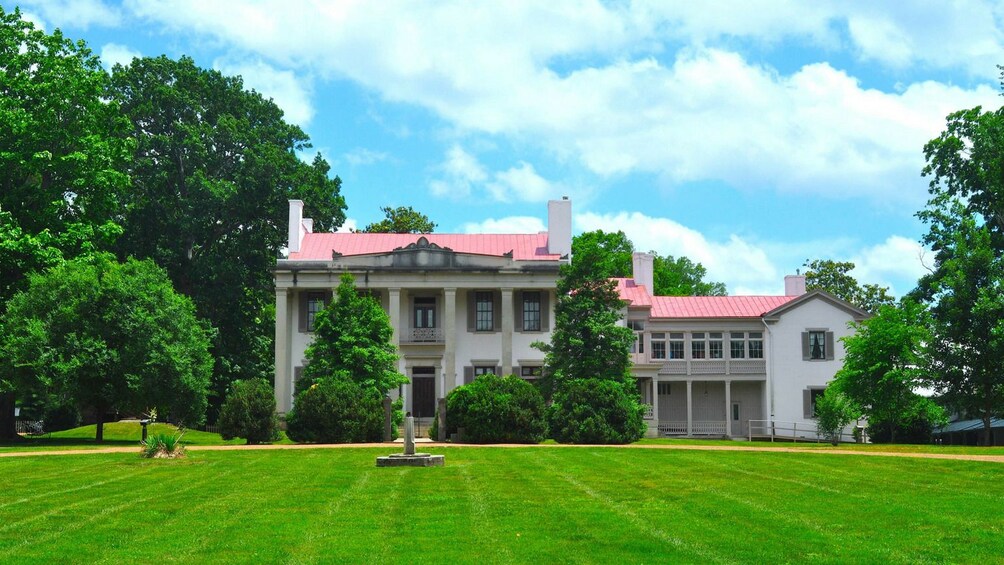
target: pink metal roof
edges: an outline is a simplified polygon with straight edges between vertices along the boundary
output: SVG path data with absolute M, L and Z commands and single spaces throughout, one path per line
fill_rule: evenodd
M 430 243 L 451 249 L 455 252 L 494 256 L 501 256 L 512 251 L 514 260 L 528 260 L 557 261 L 561 256 L 547 253 L 548 233 L 530 234 L 381 234 L 359 233 L 307 233 L 302 240 L 300 252 L 290 253 L 289 259 L 294 261 L 331 260 L 333 250 L 344 256 L 386 253 L 417 242 L 421 237 L 425 237 Z
M 685 318 L 758 318 L 766 313 L 797 298 L 793 296 L 727 296 L 723 297 L 711 296 L 687 297 L 665 296 L 651 296 L 645 286 L 635 284 L 632 279 L 616 279 L 621 298 L 630 302 L 632 306 L 651 307 L 651 317 L 676 319 Z

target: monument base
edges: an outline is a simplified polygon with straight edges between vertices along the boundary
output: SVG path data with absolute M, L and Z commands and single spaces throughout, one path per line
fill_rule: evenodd
M 433 455 L 425 453 L 417 453 L 412 455 L 400 454 L 392 454 L 388 456 L 376 457 L 376 467 L 393 467 L 402 466 L 423 467 L 444 466 L 445 455 Z

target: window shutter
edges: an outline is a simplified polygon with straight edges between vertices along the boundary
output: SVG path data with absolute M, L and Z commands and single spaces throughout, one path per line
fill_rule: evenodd
M 501 292 L 496 290 L 493 294 L 493 327 L 494 331 L 501 331 L 501 319 L 502 315 L 501 308 Z
M 309 296 L 307 291 L 300 291 L 298 294 L 298 331 L 305 334 L 308 330 L 307 326 L 308 308 L 308 302 Z
M 803 412 L 804 418 L 809 419 L 813 417 L 811 402 L 811 389 L 803 389 Z
M 472 290 L 467 292 L 467 332 L 473 332 L 476 330 L 476 292 Z
M 809 332 L 801 332 L 801 342 L 802 356 L 803 360 L 810 360 L 809 341 Z
M 523 291 L 515 291 L 513 294 L 513 305 L 514 327 L 514 331 L 519 332 L 523 331 Z
M 540 291 L 541 301 L 540 306 L 541 310 L 540 314 L 541 318 L 541 331 L 545 332 L 550 331 L 549 318 L 549 297 L 550 293 L 545 290 Z
M 474 366 L 464 366 L 464 384 L 470 384 L 474 379 Z
M 827 331 L 825 334 L 825 355 L 827 360 L 832 360 L 835 358 L 834 353 L 834 336 L 833 332 Z

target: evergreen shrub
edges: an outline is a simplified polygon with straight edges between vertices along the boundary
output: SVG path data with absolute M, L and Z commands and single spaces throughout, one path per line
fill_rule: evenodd
M 446 426 L 448 436 L 463 430 L 462 441 L 473 443 L 538 443 L 546 437 L 546 415 L 543 397 L 535 386 L 516 376 L 500 377 L 492 374 L 478 376 L 472 383 L 456 388 L 447 395 Z M 430 437 L 435 438 L 438 432 L 438 413 L 430 432 Z
M 564 382 L 553 398 L 553 403 L 547 412 L 552 438 L 561 443 L 592 444 L 622 444 L 634 442 L 643 437 L 645 426 L 643 416 L 644 408 L 628 390 L 624 382 L 608 379 L 573 379 Z
M 315 379 L 311 386 L 297 395 L 292 409 L 287 415 L 287 436 L 296 442 L 324 443 L 380 442 L 383 437 L 383 406 L 381 394 L 373 388 L 364 388 L 342 375 Z
M 273 387 L 266 379 L 250 379 L 234 382 L 228 395 L 221 408 L 218 424 L 222 438 L 228 440 L 238 437 L 246 439 L 248 444 L 266 443 L 276 441 L 280 438 L 278 418 L 276 414 L 276 402 Z

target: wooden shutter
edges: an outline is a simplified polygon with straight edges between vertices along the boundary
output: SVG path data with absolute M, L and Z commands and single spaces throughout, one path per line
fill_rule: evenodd
M 813 417 L 811 401 L 811 395 L 812 391 L 809 389 L 803 389 L 803 408 L 804 418 L 809 419 Z
M 470 384 L 474 379 L 474 366 L 464 366 L 464 384 Z
M 809 337 L 809 332 L 801 332 L 801 342 L 802 356 L 803 360 L 810 360 Z
M 307 333 L 308 331 L 307 323 L 308 313 L 308 307 L 309 293 L 306 291 L 300 291 L 298 294 L 298 331 L 302 333 Z
M 501 331 L 502 326 L 501 321 L 502 314 L 501 309 L 501 291 L 494 291 L 492 295 L 493 299 L 493 327 L 494 331 Z
M 549 298 L 550 292 L 542 290 L 540 294 L 541 299 L 540 304 L 540 327 L 542 332 L 550 331 L 549 320 Z
M 523 331 L 523 291 L 513 291 L 513 303 L 514 331 L 519 332 Z
M 833 332 L 827 331 L 825 334 L 825 356 L 827 360 L 832 360 L 835 358 L 834 353 L 834 336 Z
M 472 332 L 476 331 L 476 291 L 467 291 L 467 331 Z

